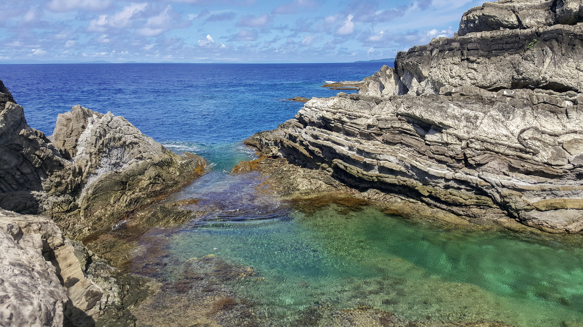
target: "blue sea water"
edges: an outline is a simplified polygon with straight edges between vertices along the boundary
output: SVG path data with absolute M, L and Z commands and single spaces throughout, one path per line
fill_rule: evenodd
M 77 104 L 102 113 L 110 112 L 124 117 L 147 135 L 177 151 L 184 150 L 195 151 L 226 170 L 240 159 L 234 150 L 240 142 L 257 132 L 273 129 L 279 124 L 293 117 L 302 106 L 299 102 L 283 101 L 294 96 L 321 97 L 334 96 L 339 92 L 320 87 L 325 80 L 358 80 L 371 75 L 381 67 L 381 63 L 360 63 L 356 64 L 140 64 L 0 65 L 0 78 L 11 92 L 17 102 L 25 108 L 25 116 L 30 126 L 50 136 L 53 132 L 58 114 L 68 111 Z
M 211 254 L 237 264 L 253 266 L 265 282 L 249 287 L 240 284 L 239 292 L 281 312 L 280 320 L 294 312 L 300 313 L 314 303 L 327 303 L 336 311 L 365 304 L 401 315 L 409 319 L 423 319 L 475 321 L 500 321 L 517 326 L 560 326 L 573 322 L 583 322 L 583 252 L 580 246 L 552 238 L 543 240 L 504 232 L 446 229 L 409 222 L 373 209 L 347 213 L 332 207 L 307 215 L 282 207 L 276 199 L 253 194 L 260 182 L 256 176 L 234 176 L 229 174 L 234 164 L 254 157 L 242 144 L 243 140 L 260 131 L 273 129 L 296 114 L 303 104 L 284 100 L 295 96 L 320 97 L 334 96 L 337 92 L 320 87 L 324 81 L 358 80 L 371 75 L 382 66 L 378 63 L 353 64 L 284 64 L 262 65 L 194 64 L 0 65 L 0 78 L 24 108 L 29 125 L 50 135 L 54 128 L 57 116 L 78 104 L 103 113 L 108 111 L 123 116 L 143 132 L 176 152 L 192 151 L 206 158 L 212 165 L 206 175 L 174 195 L 171 199 L 194 198 L 201 199 L 200 205 L 214 208 L 207 219 L 240 218 L 244 221 L 185 225 L 167 240 L 172 254 L 179 262 Z M 176 268 L 168 265 L 168 274 Z

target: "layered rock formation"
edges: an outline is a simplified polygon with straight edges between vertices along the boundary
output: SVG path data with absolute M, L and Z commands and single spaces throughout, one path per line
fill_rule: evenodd
M 94 324 L 94 318 L 98 317 L 104 291 L 85 276 L 75 255 L 74 250 L 70 242 L 64 239 L 60 230 L 52 220 L 40 216 L 22 215 L 0 209 L 0 240 L 3 250 L 0 254 L 2 285 L 0 292 L 3 300 L 0 315 L 0 324 L 10 326 L 63 326 L 64 322 L 77 326 L 90 326 Z
M 471 10 L 464 15 L 458 36 L 448 39 L 437 39 L 425 46 L 416 47 L 397 56 L 395 69 L 385 67 L 366 80 L 358 95 L 339 94 L 336 98 L 310 100 L 293 119 L 272 132 L 256 134 L 248 143 L 258 148 L 264 155 L 279 156 L 306 167 L 319 168 L 347 184 L 364 190 L 372 188 L 419 201 L 450 212 L 469 220 L 496 220 L 511 217 L 523 223 L 546 231 L 575 233 L 583 230 L 583 98 L 580 93 L 583 52 L 583 25 L 552 25 L 578 22 L 579 2 L 559 1 L 499 1 Z M 512 25 L 512 16 L 520 22 Z
M 66 163 L 42 132 L 36 131 L 27 125 L 22 107 L 14 103 L 10 93 L 0 93 L 0 105 L 5 104 L 0 109 L 0 207 L 25 213 L 38 213 L 39 205 L 34 194 L 43 190 L 43 182 L 50 175 L 57 171 L 64 169 Z M 5 98 L 9 102 L 3 102 Z

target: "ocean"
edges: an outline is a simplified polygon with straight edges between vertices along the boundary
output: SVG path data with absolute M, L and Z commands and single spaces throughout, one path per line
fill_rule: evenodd
M 223 285 L 255 304 L 255 311 L 266 315 L 260 325 L 293 326 L 314 309 L 331 312 L 357 308 L 373 308 L 418 321 L 498 321 L 516 326 L 532 327 L 565 326 L 572 322 L 583 322 L 583 248 L 568 237 L 538 237 L 510 232 L 439 226 L 406 220 L 371 208 L 348 213 L 333 206 L 309 214 L 297 211 L 264 194 L 254 194 L 261 181 L 256 174 L 234 175 L 229 173 L 239 161 L 252 159 L 255 155 L 241 143 L 256 132 L 273 129 L 294 116 L 303 104 L 284 100 L 293 97 L 330 97 L 339 92 L 320 87 L 326 81 L 360 80 L 381 68 L 382 63 L 355 63 L 351 64 L 91 64 L 59 65 L 0 65 L 0 78 L 23 108 L 30 126 L 50 135 L 54 129 L 57 116 L 78 104 L 99 112 L 123 116 L 142 131 L 175 152 L 190 151 L 202 156 L 210 162 L 207 173 L 188 187 L 171 196 L 172 200 L 194 198 L 217 208 L 202 215 L 202 220 L 188 223 L 171 232 L 152 231 L 139 242 L 146 250 L 152 239 L 162 240 L 168 253 L 156 277 L 164 281 L 175 281 L 181 277 L 175 272 L 201 258 L 219 258 L 230 265 L 252 267 L 259 282 L 230 281 Z

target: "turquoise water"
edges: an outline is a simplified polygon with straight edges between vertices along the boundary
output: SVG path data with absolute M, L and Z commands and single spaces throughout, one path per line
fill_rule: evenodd
M 267 194 L 256 191 L 263 180 L 258 174 L 233 175 L 229 173 L 239 161 L 252 159 L 253 155 L 241 142 L 256 132 L 272 129 L 294 116 L 303 104 L 282 100 L 296 96 L 333 96 L 338 92 L 320 88 L 323 80 L 359 80 L 374 73 L 381 64 L 279 65 L 113 65 L 0 65 L 0 77 L 23 107 L 30 125 L 48 134 L 52 133 L 57 115 L 79 104 L 104 113 L 108 111 L 123 116 L 145 133 L 176 152 L 195 152 L 209 161 L 208 173 L 168 199 L 173 200 L 196 198 L 200 202 L 187 206 L 199 219 L 180 227 L 179 231 L 147 234 L 141 242 L 148 243 L 158 236 L 167 246 L 167 255 L 160 259 L 168 262 L 155 277 L 170 280 L 177 278 L 175 271 L 190 259 L 212 255 L 232 264 L 253 267 L 257 278 L 254 282 L 232 280 L 226 285 L 268 312 L 265 325 L 291 325 L 295 318 L 316 305 L 332 312 L 364 305 L 395 313 L 411 320 L 452 321 L 500 321 L 517 326 L 562 326 L 566 322 L 583 322 L 583 248 L 578 237 L 532 236 L 496 230 L 465 229 L 424 224 L 384 214 L 373 208 L 346 213 L 331 206 L 309 215 L 297 211 Z
M 346 214 L 341 213 L 332 206 L 309 216 L 292 210 L 277 219 L 231 223 L 213 221 L 202 224 L 192 224 L 170 240 L 170 252 L 183 262 L 193 257 L 198 258 L 212 254 L 230 262 L 252 267 L 265 279 L 259 283 L 234 285 L 241 294 L 256 300 L 263 305 L 280 311 L 282 317 L 291 317 L 315 304 L 326 303 L 339 310 L 365 305 L 395 313 L 412 320 L 430 319 L 441 321 L 498 321 L 517 326 L 561 326 L 564 321 L 583 321 L 583 250 L 558 244 L 542 244 L 504 232 L 447 229 L 415 223 L 382 213 L 372 208 Z

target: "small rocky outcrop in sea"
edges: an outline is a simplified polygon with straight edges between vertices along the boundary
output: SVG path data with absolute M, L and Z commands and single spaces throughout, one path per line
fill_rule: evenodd
M 452 213 L 469 221 L 503 221 L 510 217 L 520 222 L 546 231 L 575 233 L 583 230 L 583 98 L 580 93 L 583 87 L 583 26 L 575 23 L 583 19 L 583 10 L 578 1 L 498 1 L 473 9 L 464 14 L 456 37 L 434 39 L 429 45 L 419 46 L 398 54 L 394 69 L 385 66 L 371 77 L 365 78 L 359 94 L 313 99 L 300 110 L 294 119 L 283 124 L 276 131 L 259 133 L 247 142 L 265 155 L 284 158 L 304 167 L 319 169 L 350 186 L 363 190 L 375 189 Z
M 68 234 L 79 237 L 96 231 L 109 229 L 125 217 L 128 213 L 152 203 L 183 186 L 201 174 L 205 164 L 203 159 L 195 155 L 179 156 L 143 134 L 123 117 L 99 113 L 76 105 L 72 111 L 59 115 L 52 143 L 41 133 L 28 126 L 21 106 L 9 101 L 0 113 L 0 207 L 23 213 L 43 213 L 53 217 Z

